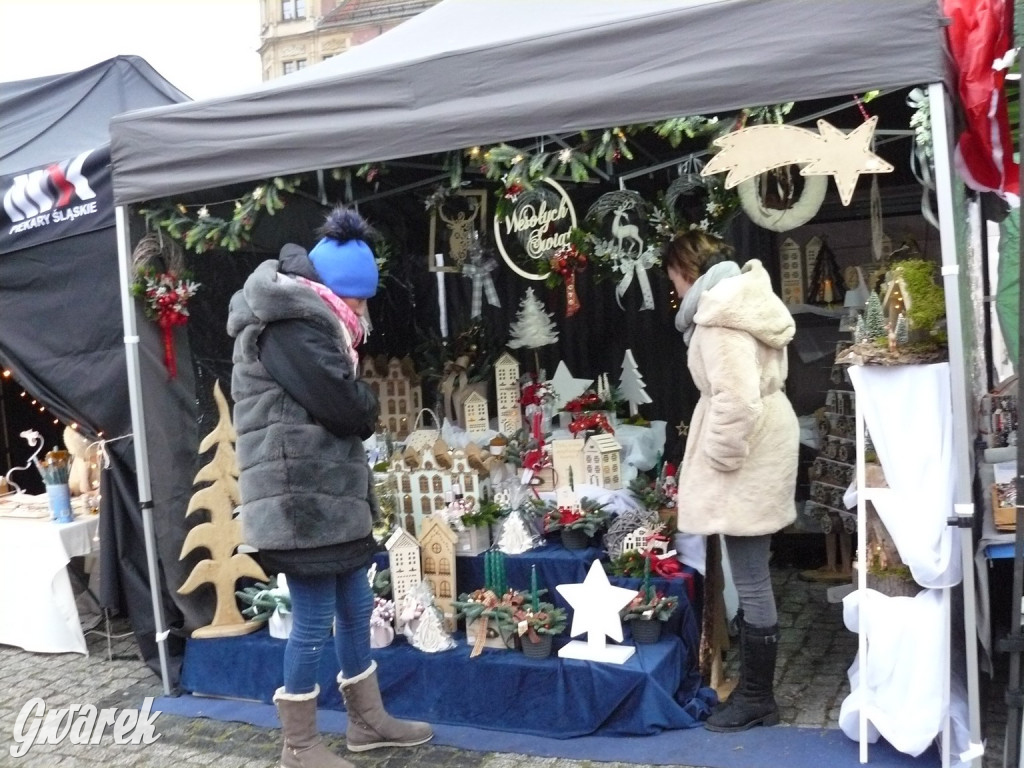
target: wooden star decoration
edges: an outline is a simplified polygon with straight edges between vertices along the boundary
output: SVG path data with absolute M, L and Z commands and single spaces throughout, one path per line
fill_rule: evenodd
M 599 560 L 594 560 L 583 583 L 557 585 L 556 589 L 572 607 L 574 611 L 570 634 L 573 638 L 585 632 L 589 636 L 596 633 L 601 639 L 608 637 L 620 642 L 624 639 L 619 612 L 637 595 L 635 590 L 611 585 Z
M 562 410 L 566 403 L 582 395 L 593 382 L 593 379 L 574 378 L 563 360 L 558 366 L 550 383 L 555 395 L 554 404 L 556 410 Z
M 832 175 L 843 205 L 849 205 L 860 174 L 893 172 L 894 167 L 870 150 L 877 122 L 875 115 L 849 133 L 845 133 L 824 120 L 818 120 L 818 133 L 797 126 L 774 124 L 753 125 L 733 132 L 715 140 L 714 144 L 722 149 L 701 170 L 702 177 L 727 171 L 725 187 L 731 188 L 744 181 L 755 177 L 771 169 L 793 164 L 801 166 L 801 174 L 805 176 Z

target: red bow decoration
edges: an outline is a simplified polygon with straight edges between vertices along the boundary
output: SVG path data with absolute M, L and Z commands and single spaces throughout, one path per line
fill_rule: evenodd
M 172 272 L 159 273 L 152 271 L 141 274 L 136 284 L 135 293 L 143 298 L 145 302 L 147 316 L 155 320 L 161 329 L 165 364 L 171 379 L 176 376 L 176 363 L 173 340 L 173 329 L 178 326 L 183 326 L 187 323 L 189 315 L 187 307 L 188 302 L 197 292 L 200 285 L 185 277 L 180 277 Z
M 670 579 L 675 578 L 681 578 L 685 576 L 680 563 L 674 556 L 662 556 L 653 550 L 649 550 L 643 554 L 650 562 L 650 572 L 652 576 Z
M 558 249 L 550 259 L 551 272 L 561 276 L 564 281 L 566 289 L 566 317 L 570 317 L 576 314 L 581 307 L 576 290 L 576 273 L 583 270 L 587 263 L 587 257 L 577 249 L 575 245 L 570 243 Z
M 597 394 L 592 392 L 588 392 L 565 404 L 563 410 L 574 413 L 578 413 L 587 410 L 593 410 L 601 407 L 604 403 Z
M 569 431 L 575 436 L 581 431 L 602 431 L 614 435 L 614 431 L 603 412 L 591 412 L 573 420 L 568 427 Z

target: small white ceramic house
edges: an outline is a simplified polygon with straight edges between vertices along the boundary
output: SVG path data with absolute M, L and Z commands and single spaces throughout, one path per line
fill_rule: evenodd
M 520 391 L 519 387 L 520 367 L 517 359 L 508 352 L 504 352 L 497 360 L 494 367 L 497 405 L 498 431 L 505 435 L 512 435 L 522 427 L 522 416 L 520 404 Z
M 623 488 L 621 465 L 621 446 L 612 434 L 602 433 L 589 437 L 583 450 L 584 480 L 587 484 L 596 485 L 611 490 Z
M 666 553 L 668 549 L 668 542 L 658 539 L 648 541 L 652 533 L 651 529 L 641 526 L 626 534 L 623 539 L 621 549 L 623 553 L 629 551 L 637 551 L 643 553 L 649 550 L 662 554 Z
M 490 418 L 487 398 L 478 391 L 473 391 L 462 401 L 462 412 L 460 416 L 465 430 L 469 433 L 484 433 L 490 430 Z
M 432 515 L 424 519 L 419 539 L 422 562 L 423 579 L 429 583 L 435 598 L 435 603 L 445 617 L 446 624 L 451 628 L 454 624 L 454 615 L 452 602 L 455 595 L 456 573 L 456 563 L 455 558 L 458 536 L 440 515 Z
M 401 604 L 404 597 L 418 585 L 422 578 L 420 544 L 414 536 L 401 528 L 396 528 L 385 543 L 390 568 L 393 597 L 396 606 Z

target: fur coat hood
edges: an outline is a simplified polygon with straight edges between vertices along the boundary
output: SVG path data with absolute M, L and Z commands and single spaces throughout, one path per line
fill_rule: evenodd
M 725 328 L 745 331 L 762 343 L 774 349 L 781 349 L 787 346 L 795 334 L 795 323 L 791 314 L 782 301 L 773 293 L 769 276 L 758 259 L 752 259 L 743 266 L 740 275 L 720 282 L 702 296 L 693 322 L 699 326 Z
M 694 318 L 695 329 L 688 348 L 688 367 L 700 394 L 691 422 L 678 482 L 677 524 L 680 531 L 697 534 L 760 535 L 776 532 L 796 519 L 794 496 L 799 445 L 799 427 L 795 413 L 783 389 L 787 371 L 787 346 L 795 332 L 795 322 L 780 298 L 773 293 L 769 276 L 758 260 L 750 260 L 739 275 L 723 280 L 702 295 Z

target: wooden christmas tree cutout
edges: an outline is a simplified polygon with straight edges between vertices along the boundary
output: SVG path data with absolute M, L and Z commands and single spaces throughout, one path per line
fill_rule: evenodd
M 213 583 L 216 593 L 215 615 L 210 623 L 193 631 L 192 636 L 197 638 L 226 637 L 250 633 L 263 625 L 264 621 L 245 621 L 238 608 L 235 596 L 236 581 L 246 576 L 266 583 L 268 577 L 256 561 L 247 554 L 235 553 L 241 542 L 241 521 L 233 514 L 240 501 L 237 463 L 233 446 L 237 436 L 230 418 L 227 403 L 217 381 L 213 387 L 218 413 L 218 421 L 213 431 L 204 438 L 198 452 L 202 454 L 217 446 L 213 459 L 199 470 L 193 484 L 210 483 L 192 495 L 185 517 L 202 510 L 209 512 L 209 522 L 200 523 L 189 531 L 183 543 L 180 559 L 197 548 L 205 548 L 211 556 L 196 564 L 186 581 L 178 590 L 178 594 L 189 594 L 204 583 Z

